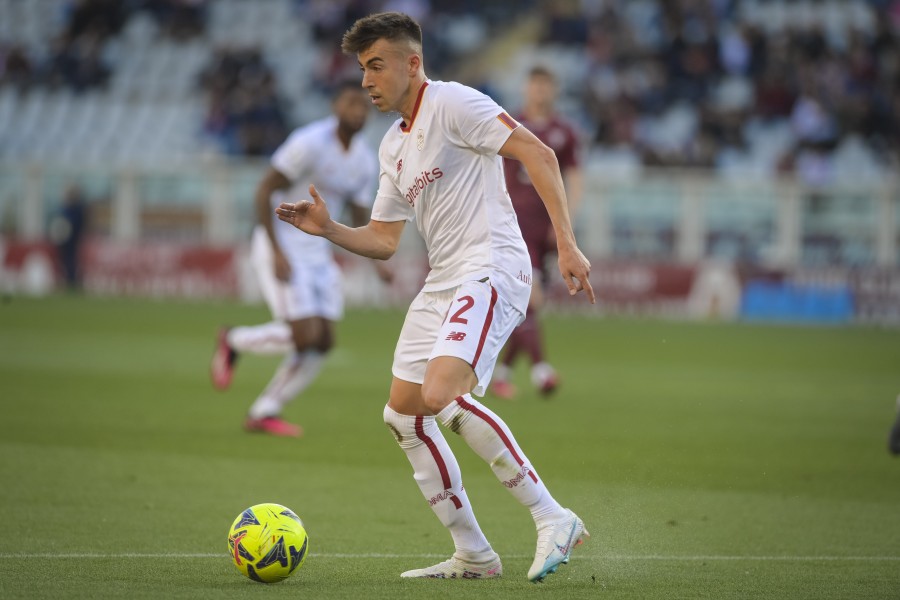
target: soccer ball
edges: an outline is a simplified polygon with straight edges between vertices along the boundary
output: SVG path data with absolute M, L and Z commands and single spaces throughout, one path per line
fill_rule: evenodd
M 254 581 L 265 583 L 274 583 L 285 579 L 303 564 L 308 552 L 309 541 L 301 519 L 291 510 L 278 504 L 266 503 L 252 506 L 241 513 L 235 520 L 230 529 L 228 537 L 229 552 L 237 569 L 243 574 Z

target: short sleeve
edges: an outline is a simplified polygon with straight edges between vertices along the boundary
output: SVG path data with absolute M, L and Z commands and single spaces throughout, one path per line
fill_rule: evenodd
M 508 113 L 488 96 L 469 87 L 457 84 L 449 84 L 441 90 L 445 96 L 442 109 L 447 119 L 450 130 L 456 132 L 463 143 L 481 154 L 497 154 L 512 133 L 519 125 Z
M 382 172 L 379 178 L 379 186 L 372 209 L 371 219 L 384 222 L 411 221 L 414 216 L 414 210 L 407 202 L 394 183 L 386 173 Z
M 286 141 L 276 150 L 271 159 L 271 166 L 292 181 L 296 181 L 306 171 L 311 167 L 315 153 L 315 144 L 309 143 L 302 131 L 296 131 L 290 135 Z

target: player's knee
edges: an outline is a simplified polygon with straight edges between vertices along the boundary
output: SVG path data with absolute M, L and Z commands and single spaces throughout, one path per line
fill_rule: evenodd
M 433 414 L 439 413 L 455 399 L 456 395 L 449 392 L 447 387 L 433 383 L 427 379 L 423 384 L 422 389 L 422 397 L 425 407 Z
M 386 425 L 390 428 L 396 428 L 399 423 L 398 423 L 400 415 L 386 404 L 383 411 L 383 420 Z
M 315 348 L 320 352 L 324 354 L 330 351 L 334 345 L 335 340 L 334 331 L 331 321 L 322 318 L 317 320 L 317 323 L 315 339 Z
M 334 345 L 334 341 L 333 336 L 327 335 L 323 335 L 317 341 L 315 345 L 316 350 L 323 354 L 327 353 L 332 349 Z
M 292 340 L 296 350 L 299 352 L 303 352 L 312 348 L 314 346 L 310 343 L 313 341 L 311 331 L 302 324 L 295 322 L 291 322 L 291 328 Z
M 403 448 L 412 447 L 416 442 L 417 438 L 415 435 L 414 426 L 410 427 L 410 417 L 401 414 L 392 409 L 389 405 L 385 405 L 383 412 L 383 419 L 385 424 L 399 445 Z
M 331 329 L 325 323 L 318 319 L 314 318 L 291 322 L 292 333 L 292 337 L 295 347 L 298 352 L 303 352 L 313 350 L 323 353 L 327 353 L 333 346 L 334 342 L 334 337 Z
M 316 348 L 315 344 L 311 344 L 309 339 L 304 337 L 295 335 L 293 338 L 293 341 L 295 349 L 298 353 L 303 353 L 309 350 Z

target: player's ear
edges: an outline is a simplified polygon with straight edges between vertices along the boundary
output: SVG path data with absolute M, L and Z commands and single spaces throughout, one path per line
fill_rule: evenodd
M 417 54 L 410 54 L 408 60 L 408 68 L 410 76 L 413 76 L 418 73 L 422 63 L 421 57 Z

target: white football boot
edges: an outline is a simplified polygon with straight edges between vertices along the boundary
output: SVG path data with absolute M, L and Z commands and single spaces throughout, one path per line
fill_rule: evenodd
M 528 579 L 533 582 L 540 582 L 548 575 L 556 572 L 560 564 L 568 563 L 573 548 L 581 543 L 590 536 L 589 532 L 585 529 L 583 521 L 570 510 L 566 509 L 568 516 L 561 520 L 545 524 L 538 529 L 537 547 L 534 561 L 528 573 Z
M 475 562 L 464 561 L 454 556 L 447 560 L 429 567 L 407 571 L 400 575 L 404 578 L 417 578 L 476 579 L 500 577 L 502 573 L 502 566 L 499 556 L 492 551 L 485 561 Z

